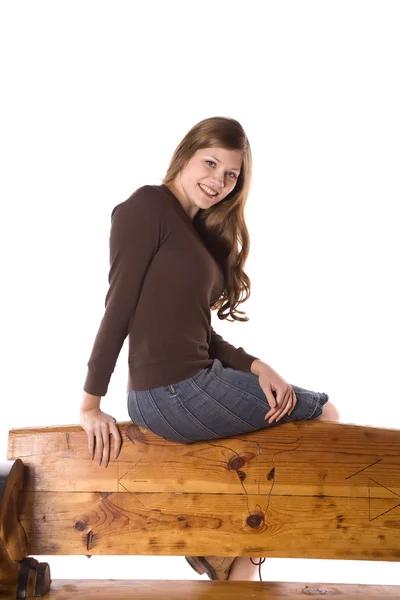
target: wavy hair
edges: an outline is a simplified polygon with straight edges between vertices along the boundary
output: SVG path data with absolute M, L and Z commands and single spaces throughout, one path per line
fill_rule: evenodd
M 248 317 L 239 317 L 245 312 L 237 310 L 238 306 L 250 297 L 251 289 L 250 279 L 243 270 L 250 248 L 249 234 L 245 222 L 244 211 L 249 192 L 252 173 L 252 155 L 249 141 L 241 124 L 236 119 L 221 117 L 211 117 L 203 120 L 196 124 L 185 136 L 174 151 L 163 182 L 166 186 L 175 178 L 198 149 L 213 147 L 242 151 L 243 159 L 241 170 L 234 189 L 222 201 L 207 209 L 200 209 L 192 222 L 205 240 L 208 247 L 223 270 L 225 278 L 224 292 L 210 310 L 218 310 L 218 318 L 230 321 L 249 321 Z

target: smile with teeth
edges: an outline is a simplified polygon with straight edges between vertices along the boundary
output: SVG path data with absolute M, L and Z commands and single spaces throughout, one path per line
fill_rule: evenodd
M 212 197 L 217 195 L 217 193 L 212 191 L 210 188 L 202 184 L 199 184 L 199 185 L 204 192 L 209 196 Z

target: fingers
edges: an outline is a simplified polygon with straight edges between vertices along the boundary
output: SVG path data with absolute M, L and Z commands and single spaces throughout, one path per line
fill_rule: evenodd
M 289 404 L 291 396 L 290 397 L 290 392 L 291 391 L 287 390 L 282 402 L 280 404 L 275 410 L 269 419 L 269 423 L 271 423 L 275 420 L 278 421 L 278 418 L 287 407 L 288 403 L 289 405 L 289 410 L 290 408 L 290 404 Z
M 86 414 L 81 412 L 80 421 L 81 425 L 86 432 L 88 437 L 88 449 L 90 460 L 94 460 L 100 465 L 107 467 L 110 460 L 111 443 L 110 434 L 114 439 L 114 460 L 118 458 L 122 445 L 122 437 L 115 418 L 98 410 L 94 412 L 88 411 Z
M 287 414 L 290 414 L 293 410 L 297 402 L 297 399 L 295 394 L 292 388 L 290 390 L 290 396 L 286 406 L 275 416 L 277 422 L 281 419 Z
M 277 412 L 274 416 L 274 421 L 275 419 L 277 423 L 290 409 L 291 411 L 292 403 L 292 391 L 290 387 L 289 387 L 285 396 L 284 402 L 282 404 Z
M 276 421 L 277 422 L 285 416 L 288 412 L 292 410 L 292 404 L 293 404 L 292 400 L 292 396 L 290 393 L 289 398 L 285 406 L 277 413 L 275 417 Z
M 90 459 L 93 460 L 94 454 L 94 445 L 95 441 L 93 432 L 92 431 L 88 431 L 87 433 L 88 437 L 88 447 Z
M 99 466 L 101 463 L 103 452 L 103 442 L 100 427 L 96 427 L 94 435 L 95 435 L 95 459 Z
M 102 464 L 106 468 L 109 462 L 110 448 L 110 436 L 109 429 L 107 424 L 102 425 L 101 433 L 103 448 L 103 450 L 101 459 L 101 463 L 98 465 Z
M 275 414 L 273 413 L 277 410 L 278 410 L 279 406 L 277 403 L 276 397 L 272 391 L 267 389 L 268 390 L 263 389 L 265 395 L 269 404 L 270 408 L 269 412 L 265 415 L 265 419 L 267 419 L 269 415 Z
M 290 414 L 293 410 L 297 402 L 297 399 L 292 387 L 289 384 L 289 386 L 285 393 L 282 403 L 277 406 L 273 408 L 265 415 L 264 420 L 269 419 L 269 423 L 271 423 L 275 420 L 277 422 L 285 416 L 286 414 Z M 277 396 L 282 398 L 282 393 Z
M 269 419 L 269 423 L 273 421 L 277 413 L 279 413 L 279 412 L 282 407 L 282 403 L 283 403 L 285 407 L 286 405 L 285 399 L 288 393 L 288 390 L 285 391 L 282 398 L 282 391 L 280 390 L 277 394 L 277 398 L 275 402 L 275 404 L 268 412 L 265 416 L 264 419 Z M 278 401 L 279 398 L 279 403 Z
M 99 466 L 107 467 L 109 463 L 111 446 L 110 445 L 110 435 L 112 435 L 114 439 L 114 459 L 118 459 L 122 444 L 122 438 L 119 430 L 115 422 L 111 423 L 106 423 L 96 429 L 95 433 L 91 437 L 92 441 L 95 437 L 96 446 L 95 444 L 95 459 Z M 90 441 L 89 444 L 89 454 L 93 460 L 93 448 L 92 450 L 92 454 L 90 454 Z
M 121 449 L 122 443 L 122 438 L 119 430 L 115 422 L 110 424 L 110 433 L 114 438 L 114 457 L 115 461 L 117 459 Z

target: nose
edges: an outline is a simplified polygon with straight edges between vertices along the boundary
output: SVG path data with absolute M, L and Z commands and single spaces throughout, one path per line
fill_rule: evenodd
M 215 173 L 214 172 L 212 179 L 212 185 L 216 188 L 222 189 L 223 188 L 225 184 L 224 179 L 224 174 L 222 174 L 219 176 Z

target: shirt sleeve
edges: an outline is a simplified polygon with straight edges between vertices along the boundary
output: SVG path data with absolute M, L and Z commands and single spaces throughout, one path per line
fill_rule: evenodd
M 211 338 L 209 346 L 209 354 L 210 358 L 218 358 L 224 366 L 239 370 L 251 372 L 251 363 L 258 358 L 249 354 L 241 347 L 237 348 L 226 341 L 211 327 Z
M 111 215 L 110 252 L 109 288 L 105 300 L 105 312 L 99 327 L 88 363 L 88 371 L 83 390 L 91 395 L 103 396 L 107 393 L 109 382 L 125 339 L 129 333 L 131 320 L 133 319 L 145 276 L 151 262 L 162 242 L 163 220 L 159 194 L 154 194 L 149 186 L 142 186 L 127 200 L 114 208 Z

